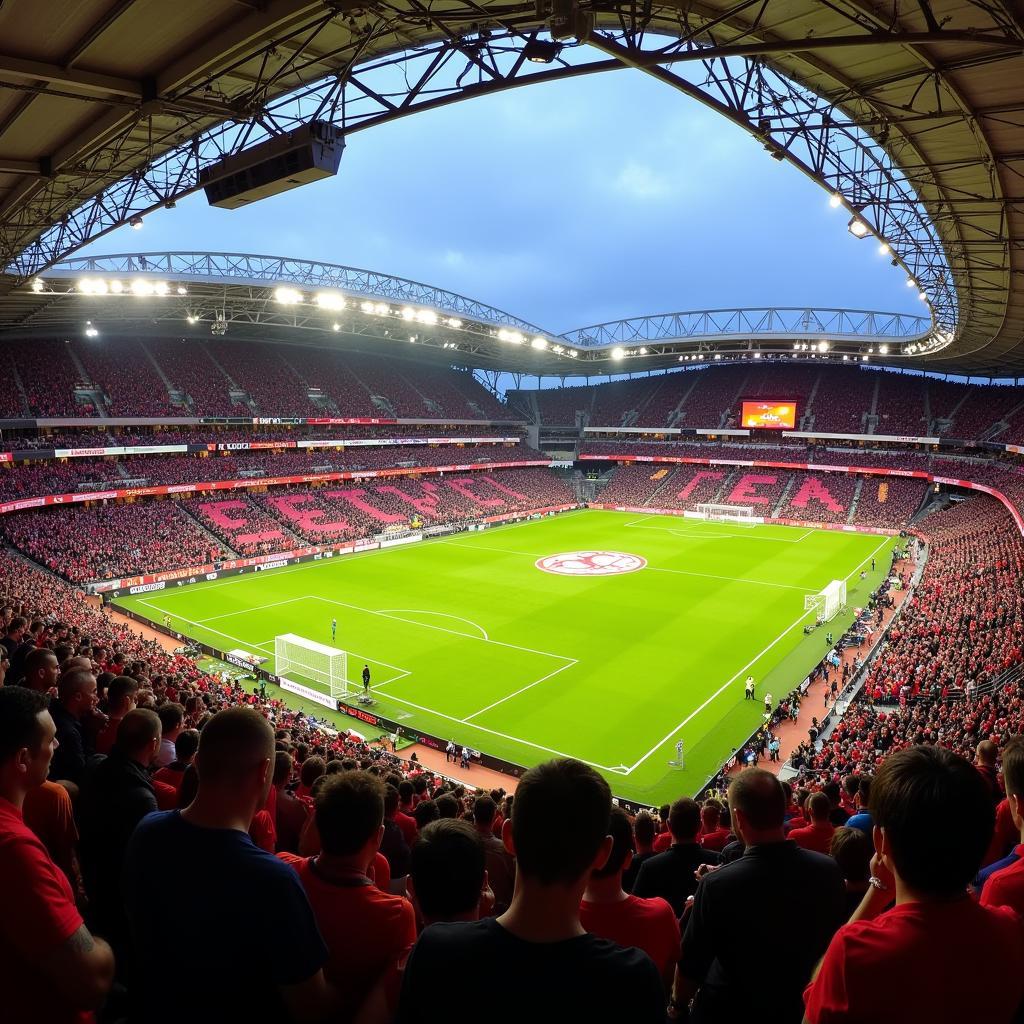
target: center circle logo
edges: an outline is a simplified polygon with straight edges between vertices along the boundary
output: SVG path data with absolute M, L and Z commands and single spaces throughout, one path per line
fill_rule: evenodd
M 559 553 L 538 559 L 535 564 L 538 569 L 554 574 L 576 576 L 604 576 L 631 573 L 643 568 L 647 563 L 646 559 L 636 555 L 621 552 L 597 550 Z

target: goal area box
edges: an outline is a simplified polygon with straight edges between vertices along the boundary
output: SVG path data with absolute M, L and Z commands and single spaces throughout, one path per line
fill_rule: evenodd
M 282 677 L 295 674 L 302 682 L 312 682 L 326 689 L 331 697 L 340 697 L 349 692 L 348 670 L 348 655 L 346 651 L 325 645 L 294 634 L 285 634 L 274 637 L 275 657 L 275 674 Z
M 818 593 L 805 595 L 804 606 L 806 611 L 815 611 L 817 622 L 826 622 L 831 620 L 846 607 L 847 599 L 846 580 L 834 580 Z

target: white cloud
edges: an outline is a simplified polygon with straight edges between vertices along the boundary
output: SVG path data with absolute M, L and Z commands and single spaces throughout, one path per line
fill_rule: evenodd
M 646 201 L 666 198 L 674 192 L 673 184 L 666 175 L 659 174 L 649 165 L 630 159 L 621 169 L 612 182 L 613 190 L 635 200 Z

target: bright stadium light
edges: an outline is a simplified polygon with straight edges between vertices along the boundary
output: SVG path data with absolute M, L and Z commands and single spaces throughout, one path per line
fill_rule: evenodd
M 824 353 L 828 351 L 830 347 L 828 341 L 822 340 L 818 343 L 817 348 L 819 352 Z
M 401 313 L 402 317 L 406 320 L 413 320 L 416 316 L 416 310 L 411 307 L 407 306 L 402 308 Z
M 336 322 L 332 324 L 332 330 L 336 332 L 340 331 L 340 324 Z
M 858 216 L 854 216 L 848 223 L 848 230 L 854 237 L 863 238 L 870 234 L 870 226 Z
M 389 315 L 391 311 L 389 304 L 382 302 L 378 302 L 373 305 L 373 311 L 375 314 L 380 316 Z
M 834 209 L 842 205 L 843 201 L 842 194 L 835 192 L 830 196 L 829 203 L 830 207 Z
M 143 218 L 139 215 L 133 215 L 128 222 L 130 227 L 135 230 L 140 230 L 143 226 Z
M 139 297 L 145 297 L 153 294 L 153 287 L 152 283 L 142 278 L 135 278 L 131 284 L 131 289 L 134 294 Z
M 110 292 L 114 294 L 122 294 L 124 290 L 124 286 L 120 280 L 112 280 L 109 284 Z
M 165 296 L 169 294 L 169 285 L 164 281 L 158 281 L 154 286 L 155 293 L 160 296 Z
M 179 296 L 183 296 L 187 295 L 187 288 L 182 285 L 177 285 L 176 291 Z
M 44 283 L 41 279 L 37 277 L 32 281 L 31 288 L 32 291 L 37 294 L 42 292 L 44 289 Z
M 625 353 L 624 349 L 620 346 L 616 346 L 611 349 L 610 354 L 611 358 L 615 360 L 620 360 L 624 357 Z
M 577 358 L 578 356 L 578 351 L 574 350 L 572 350 L 568 353 L 571 358 Z
M 888 255 L 891 251 L 891 249 L 887 242 L 882 242 L 879 247 L 879 254 L 883 256 Z
M 369 301 L 363 301 L 360 305 L 361 311 L 368 314 L 372 314 L 374 311 L 374 304 Z
M 316 295 L 315 300 L 317 304 L 321 309 L 332 310 L 343 310 L 346 306 L 346 300 L 342 295 L 336 292 L 321 292 Z
M 538 336 L 533 338 L 531 342 L 531 346 L 533 349 L 541 351 L 547 349 L 548 343 L 546 339 Z
M 513 344 L 522 344 L 525 340 L 523 336 L 520 332 L 508 329 L 502 328 L 497 331 L 497 338 L 501 341 Z
M 917 287 L 917 283 L 913 277 L 908 277 L 906 281 L 906 286 L 912 288 Z
M 887 344 L 883 344 L 879 346 L 879 352 L 884 355 L 888 354 L 889 348 Z
M 303 300 L 302 293 L 297 289 L 287 286 L 279 286 L 274 289 L 273 297 L 276 302 L 287 305 L 292 304 L 300 304 Z
M 84 332 L 86 337 L 90 338 L 94 338 L 98 336 L 99 332 L 96 328 L 92 326 L 91 321 L 88 321 Z
M 793 349 L 795 350 L 799 350 L 800 348 L 800 343 L 798 342 L 794 342 L 793 345 Z
M 451 317 L 447 319 L 447 324 L 450 328 L 455 329 L 461 329 L 462 325 L 462 321 L 457 318 Z
M 196 316 L 190 313 L 187 317 L 187 322 L 193 326 L 198 320 Z
M 416 316 L 416 321 L 428 325 L 436 325 L 438 321 L 438 316 L 435 311 L 427 309 L 417 311 Z
M 759 351 L 755 351 L 752 357 L 756 360 L 761 358 L 761 352 Z
M 716 360 L 721 360 L 722 358 L 722 354 L 720 353 L 715 353 L 714 358 Z
M 645 346 L 641 346 L 639 350 L 639 354 L 644 355 L 648 354 L 648 350 Z
M 918 293 L 918 297 L 920 301 L 927 302 L 928 298 L 927 293 L 922 290 Z

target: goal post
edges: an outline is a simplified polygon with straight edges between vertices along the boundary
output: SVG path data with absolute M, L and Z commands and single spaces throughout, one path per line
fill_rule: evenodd
M 348 655 L 346 651 L 325 645 L 294 634 L 284 634 L 274 637 L 275 653 L 275 672 L 278 676 L 297 675 L 300 680 L 313 682 L 325 688 L 331 697 L 342 697 L 348 690 Z
M 829 621 L 847 606 L 846 580 L 834 580 L 816 594 L 805 595 L 804 606 L 806 611 L 816 610 L 816 617 L 819 622 Z
M 711 503 L 696 503 L 695 508 L 696 517 L 709 521 L 720 522 L 754 523 L 754 508 L 750 506 L 734 505 Z

